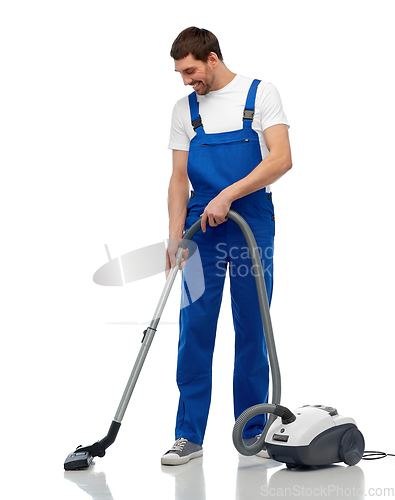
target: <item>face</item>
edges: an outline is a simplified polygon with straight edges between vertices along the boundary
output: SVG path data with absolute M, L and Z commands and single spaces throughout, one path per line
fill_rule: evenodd
M 175 71 L 180 73 L 183 79 L 185 85 L 190 85 L 198 95 L 207 95 L 211 90 L 215 90 L 215 74 L 214 70 L 218 59 L 216 55 L 211 53 L 207 62 L 197 60 L 190 54 L 186 57 L 180 60 L 175 61 Z

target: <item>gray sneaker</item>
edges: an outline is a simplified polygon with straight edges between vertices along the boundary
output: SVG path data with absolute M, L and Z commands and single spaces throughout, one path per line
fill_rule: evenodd
M 245 445 L 247 446 L 251 446 L 260 438 L 261 434 L 259 434 L 252 438 L 248 438 L 243 440 Z M 263 458 L 270 458 L 268 453 L 266 449 L 266 444 L 265 444 L 261 451 L 256 454 L 256 456 Z
M 202 446 L 191 442 L 186 439 L 181 437 L 182 438 L 177 439 L 171 449 L 164 454 L 161 458 L 161 465 L 179 465 L 184 464 L 190 461 L 191 459 L 199 457 L 203 455 L 203 451 Z

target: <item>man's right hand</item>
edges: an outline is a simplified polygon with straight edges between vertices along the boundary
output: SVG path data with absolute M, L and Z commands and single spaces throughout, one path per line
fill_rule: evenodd
M 166 280 L 168 276 L 171 268 L 175 267 L 176 263 L 176 253 L 182 239 L 183 238 L 174 238 L 176 239 L 169 238 L 168 245 L 166 255 Z M 189 249 L 183 250 L 180 268 L 181 269 L 184 267 L 189 254 Z

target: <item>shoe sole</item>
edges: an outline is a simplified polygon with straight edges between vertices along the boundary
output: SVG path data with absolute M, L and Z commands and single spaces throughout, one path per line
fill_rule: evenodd
M 195 452 L 183 457 L 179 457 L 177 454 L 173 453 L 170 454 L 162 457 L 161 460 L 161 464 L 164 465 L 181 465 L 189 462 L 192 458 L 197 458 L 203 455 L 203 450 L 198 450 L 200 451 Z M 178 458 L 173 458 L 176 457 Z

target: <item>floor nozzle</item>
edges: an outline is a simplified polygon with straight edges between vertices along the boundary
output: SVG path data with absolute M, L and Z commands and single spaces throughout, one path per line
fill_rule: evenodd
M 88 468 L 91 465 L 93 458 L 92 454 L 88 451 L 78 451 L 78 447 L 77 450 L 69 454 L 64 463 L 64 469 L 69 471 L 74 470 L 80 470 Z

